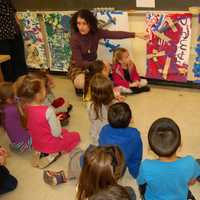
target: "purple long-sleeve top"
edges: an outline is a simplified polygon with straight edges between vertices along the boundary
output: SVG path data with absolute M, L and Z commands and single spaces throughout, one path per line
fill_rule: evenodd
M 118 39 L 133 38 L 135 37 L 135 33 L 133 32 L 115 31 L 111 31 L 104 29 L 98 29 L 96 33 L 92 33 L 90 31 L 89 33 L 85 35 L 81 35 L 79 32 L 75 33 L 72 34 L 70 42 L 71 47 L 72 51 L 72 64 L 73 64 L 79 67 L 84 67 L 89 64 L 93 61 L 97 59 L 97 51 L 100 38 L 101 39 Z

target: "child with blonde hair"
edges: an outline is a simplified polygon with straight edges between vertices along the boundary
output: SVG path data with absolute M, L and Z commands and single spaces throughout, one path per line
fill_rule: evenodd
M 22 116 L 25 117 L 26 125 L 32 137 L 33 147 L 36 151 L 33 164 L 36 167 L 43 168 L 45 167 L 54 161 L 60 156 L 60 152 L 69 152 L 75 148 L 78 144 L 80 142 L 80 138 L 79 133 L 75 132 L 70 132 L 66 129 L 62 128 L 59 121 L 56 116 L 54 109 L 51 107 L 43 104 L 46 96 L 46 90 L 44 81 L 41 79 L 27 75 L 26 77 L 25 75 L 23 81 L 20 81 L 20 84 L 17 84 L 16 93 L 21 103 Z
M 46 93 L 46 97 L 44 101 L 44 104 L 49 106 L 53 106 L 53 107 L 55 110 L 57 116 L 60 116 L 60 121 L 62 126 L 66 126 L 68 124 L 70 116 L 69 112 L 71 111 L 73 106 L 65 99 L 62 97 L 56 97 L 53 91 L 54 86 L 55 88 L 55 83 L 53 77 L 46 71 L 42 70 L 37 72 L 31 73 L 29 73 L 30 76 L 37 77 L 43 79 L 45 83 Z
M 0 108 L 1 120 L 3 127 L 5 130 L 10 140 L 11 144 L 10 143 L 10 148 L 16 152 L 23 152 L 29 150 L 31 150 L 32 144 L 32 140 L 27 129 L 23 127 L 21 121 L 20 117 L 20 113 L 18 109 L 17 102 L 19 100 L 15 100 L 14 90 L 13 88 L 13 84 L 8 82 L 3 82 L 1 83 L 0 84 Z
M 120 86 L 120 89 L 121 93 L 135 94 L 143 92 L 146 92 L 150 90 L 150 87 L 146 84 L 148 84 L 146 79 L 142 79 L 140 78 L 135 65 L 133 61 L 131 59 L 128 50 L 124 48 L 119 48 L 115 50 L 113 54 L 113 61 L 112 76 L 115 86 Z

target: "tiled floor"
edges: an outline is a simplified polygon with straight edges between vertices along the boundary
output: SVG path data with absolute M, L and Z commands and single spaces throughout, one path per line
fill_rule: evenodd
M 160 117 L 171 117 L 179 124 L 182 134 L 182 147 L 180 150 L 180 155 L 185 155 L 190 154 L 197 157 L 200 157 L 200 90 L 176 88 L 168 88 L 158 87 L 153 86 L 151 92 L 127 97 L 126 101 L 129 103 L 133 112 L 134 124 L 141 132 L 142 139 L 144 144 L 144 158 L 152 156 L 148 150 L 147 141 L 147 131 L 153 121 Z M 11 152 L 6 166 L 10 169 L 11 173 L 17 177 L 19 184 L 15 191 L 0 197 L 5 200 L 36 200 L 71 200 L 75 199 L 75 184 L 71 182 L 54 187 L 45 184 L 42 179 L 42 170 L 32 168 L 30 163 L 31 157 L 31 153 L 17 154 Z M 82 140 L 80 146 L 84 148 L 89 144 L 89 136 L 88 132 L 89 128 L 89 123 L 86 112 L 85 105 L 81 100 L 81 98 L 75 96 L 73 87 L 71 82 L 63 77 L 56 76 L 55 79 L 57 85 L 55 91 L 55 95 L 66 97 L 74 106 L 71 115 L 71 120 L 69 125 L 67 128 L 71 130 L 76 130 L 80 132 Z M 48 169 L 57 170 L 63 169 L 67 171 L 68 156 L 64 155 L 58 159 L 55 163 L 48 167 Z M 121 181 L 122 184 L 127 185 L 132 185 L 137 191 L 137 187 L 132 179 L 127 172 L 125 176 Z M 0 130 L 0 144 L 6 147 L 8 146 L 8 140 L 1 128 Z M 191 188 L 197 199 L 200 199 L 200 184 L 197 184 Z

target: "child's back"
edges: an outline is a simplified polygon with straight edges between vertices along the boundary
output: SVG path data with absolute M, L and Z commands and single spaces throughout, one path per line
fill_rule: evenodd
M 15 97 L 12 83 L 4 82 L 3 81 L 0 85 L 0 102 L 1 118 L 2 124 L 11 142 L 10 146 L 12 150 L 19 151 L 24 152 L 22 151 L 30 150 L 32 145 L 32 141 L 30 136 L 28 132 L 22 125 L 20 117 L 20 114 L 18 110 L 17 105 L 15 101 Z
M 188 188 L 189 183 L 197 178 L 200 174 L 200 167 L 196 161 L 190 156 L 182 157 L 183 158 L 177 157 L 176 153 L 181 144 L 181 135 L 180 130 L 178 126 L 172 119 L 166 118 L 160 118 L 153 123 L 150 128 L 148 134 L 148 139 L 149 145 L 151 149 L 159 158 L 158 160 L 144 160 L 141 165 L 137 181 L 140 186 L 146 184 L 146 191 L 144 192 L 145 200 L 186 200 L 188 195 L 189 187 Z
M 101 108 L 101 118 L 96 119 L 96 115 L 93 104 L 91 102 L 88 106 L 88 114 L 90 122 L 90 131 L 92 142 L 93 144 L 97 144 L 98 138 L 99 138 L 99 134 L 103 126 L 108 123 L 107 120 L 107 118 L 108 106 L 102 105 Z
M 143 147 L 139 131 L 135 128 L 128 127 L 131 117 L 131 111 L 127 103 L 117 103 L 112 105 L 111 105 L 108 112 L 108 120 L 110 124 L 105 125 L 102 129 L 100 133 L 99 140 L 99 145 L 115 145 L 119 146 L 124 155 L 126 163 L 126 165 L 128 168 L 131 175 L 135 178 L 136 178 L 138 174 L 139 168 L 142 158 Z M 117 127 L 114 125 L 116 124 L 120 125 Z
M 147 186 L 145 194 L 145 199 L 150 200 L 172 200 L 170 199 L 179 200 L 186 200 L 188 192 L 188 185 L 191 180 L 194 179 L 200 175 L 200 167 L 193 157 L 189 156 L 184 156 L 186 157 L 179 158 L 175 161 L 171 162 L 163 162 L 159 160 L 144 160 L 141 165 L 140 173 L 137 179 L 138 183 L 141 184 L 147 183 Z
M 114 101 L 114 96 L 112 82 L 107 78 L 103 75 L 98 73 L 91 78 L 91 102 L 88 107 L 88 111 L 89 119 L 91 123 L 90 134 L 92 139 L 92 143 L 94 144 L 98 144 L 98 139 L 101 128 L 107 123 L 107 112 L 108 108 Z
M 27 145 L 30 139 L 30 136 L 28 132 L 25 128 L 23 128 L 21 124 L 20 117 L 19 113 L 15 104 L 8 104 L 4 107 L 3 112 L 4 116 L 3 125 L 8 135 L 8 136 L 13 144 L 27 143 Z

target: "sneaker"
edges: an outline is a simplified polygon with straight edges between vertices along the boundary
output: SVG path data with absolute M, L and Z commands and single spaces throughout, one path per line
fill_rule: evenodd
M 71 112 L 72 108 L 73 108 L 73 105 L 71 104 L 69 104 L 67 109 L 67 113 Z
M 54 153 L 46 155 L 48 156 L 42 157 L 39 159 L 38 168 L 42 169 L 45 168 L 57 160 L 61 155 L 60 151 L 59 153 Z
M 43 176 L 44 182 L 50 185 L 54 186 L 62 183 L 66 183 L 67 181 L 67 179 L 63 170 L 57 172 L 46 170 L 43 172 Z

